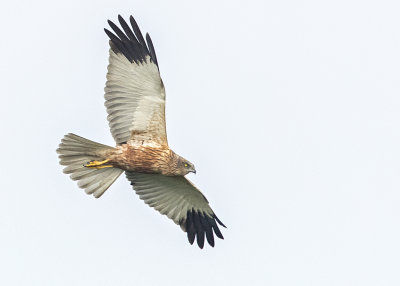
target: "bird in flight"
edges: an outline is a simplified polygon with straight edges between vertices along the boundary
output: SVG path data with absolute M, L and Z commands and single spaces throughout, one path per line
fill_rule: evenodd
M 219 238 L 224 239 L 218 225 L 225 226 L 214 213 L 205 197 L 185 176 L 189 172 L 197 173 L 194 165 L 171 150 L 168 146 L 165 119 L 165 89 L 159 71 L 159 67 L 152 41 L 148 33 L 145 41 L 135 19 L 130 15 L 130 26 L 119 14 L 118 19 L 122 30 L 112 22 L 108 21 L 113 32 L 104 29 L 110 40 L 109 61 L 105 91 L 105 105 L 111 133 L 116 143 L 116 147 L 112 147 L 95 142 L 71 133 L 64 136 L 57 150 L 61 165 L 66 166 L 62 171 L 70 176 L 72 180 L 78 181 L 78 186 L 96 198 L 100 197 L 124 171 L 135 191 L 144 202 L 172 220 L 185 231 L 191 244 L 197 239 L 198 247 L 203 248 L 205 239 L 214 247 L 214 233 Z

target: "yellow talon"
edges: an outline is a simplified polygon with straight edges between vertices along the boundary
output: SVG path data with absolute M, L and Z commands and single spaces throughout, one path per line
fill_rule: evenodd
M 88 162 L 84 167 L 91 168 L 100 169 L 110 167 L 114 167 L 111 165 L 103 165 L 106 163 L 111 160 L 107 159 L 103 161 L 96 161 L 96 160 Z

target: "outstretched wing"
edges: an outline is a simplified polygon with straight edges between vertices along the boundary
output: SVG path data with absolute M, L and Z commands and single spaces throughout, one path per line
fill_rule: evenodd
M 214 246 L 214 232 L 218 238 L 224 239 L 218 227 L 216 222 L 225 227 L 225 225 L 217 218 L 203 194 L 189 181 L 184 176 L 166 176 L 158 174 L 147 174 L 132 172 L 125 172 L 128 180 L 130 181 L 134 189 L 139 196 L 145 203 L 154 208 L 162 214 L 166 215 L 182 228 L 187 234 L 189 242 L 192 244 L 197 236 L 197 243 L 200 248 L 203 248 L 205 235 L 210 246 Z
M 159 72 L 157 60 L 153 45 L 149 35 L 146 34 L 147 45 L 137 24 L 132 16 L 130 16 L 131 29 L 122 17 L 119 14 L 118 19 L 124 33 L 113 22 L 107 21 L 114 32 L 104 29 L 110 40 L 110 46 L 109 61 L 106 86 L 105 89 L 105 105 L 107 109 L 109 125 L 113 136 L 117 144 L 124 144 L 131 140 L 137 142 L 163 145 L 167 145 L 167 140 L 165 122 L 165 90 Z

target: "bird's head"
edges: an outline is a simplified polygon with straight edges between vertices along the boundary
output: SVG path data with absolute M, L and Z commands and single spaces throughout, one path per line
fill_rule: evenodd
M 187 160 L 181 157 L 180 157 L 178 161 L 178 166 L 179 172 L 181 175 L 185 175 L 191 172 L 194 173 L 196 173 L 196 170 L 194 164 L 193 164 Z

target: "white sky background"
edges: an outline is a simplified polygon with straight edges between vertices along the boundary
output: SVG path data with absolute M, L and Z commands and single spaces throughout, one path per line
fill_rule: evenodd
M 0 244 L 0 285 L 330 285 L 400 285 L 400 22 L 398 1 L 241 1 L 201 1 L 199 5 L 185 1 L 94 1 L 14 1 L 0 4 L 1 54 L 0 76 L 1 85 Z M 222 230 L 226 240 L 217 240 L 215 248 L 191 246 L 178 226 L 142 203 L 123 175 L 99 200 L 88 196 L 61 171 L 55 150 L 64 134 L 71 132 L 105 144 L 113 144 L 106 119 L 103 95 L 108 53 L 108 39 L 103 31 L 108 19 L 116 21 L 119 13 L 126 18 L 132 13 L 143 31 L 152 36 L 167 94 L 167 128 L 170 146 L 197 166 L 197 175 L 189 176 L 208 198 L 215 212 L 229 228 Z

